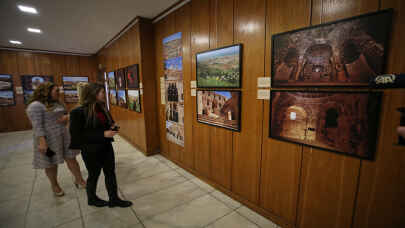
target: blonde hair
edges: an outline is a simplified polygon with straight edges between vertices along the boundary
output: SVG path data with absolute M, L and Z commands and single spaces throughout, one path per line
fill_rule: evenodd
M 79 105 L 83 105 L 84 104 L 86 89 L 87 89 L 89 84 L 85 82 L 80 82 L 77 84 L 77 88 L 78 96 L 79 100 L 78 101 Z

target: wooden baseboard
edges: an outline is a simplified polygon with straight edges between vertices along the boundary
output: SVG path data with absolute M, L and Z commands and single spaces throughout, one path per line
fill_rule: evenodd
M 294 228 L 295 226 L 279 216 L 247 200 L 241 196 L 218 184 L 210 180 L 198 173 L 197 172 L 197 171 L 190 168 L 173 159 L 172 159 L 165 154 L 161 153 L 162 156 L 173 162 L 177 165 L 191 173 L 206 183 L 237 201 L 256 212 L 263 216 L 267 218 L 278 225 L 279 226 L 285 228 Z

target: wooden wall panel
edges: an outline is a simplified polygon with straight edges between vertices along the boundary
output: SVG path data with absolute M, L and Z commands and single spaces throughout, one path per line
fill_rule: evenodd
M 157 92 L 158 96 L 157 95 L 158 110 L 159 126 L 160 149 L 160 153 L 168 157 L 169 156 L 167 140 L 166 139 L 166 122 L 165 106 L 162 102 L 161 98 L 162 98 L 160 83 L 161 78 L 164 77 L 163 60 L 163 46 L 162 41 L 164 37 L 164 29 L 165 23 L 168 19 L 164 19 L 155 24 L 154 36 L 156 55 L 155 54 L 156 72 L 156 78 L 157 88 L 159 88 Z
M 360 168 L 360 159 L 339 155 L 321 150 L 304 147 L 303 155 L 301 185 L 299 200 L 298 217 L 297 226 L 302 227 L 348 227 L 352 225 L 353 214 L 358 183 L 358 179 Z M 321 8 L 320 22 L 318 17 L 313 17 L 312 24 L 323 23 L 347 17 L 354 16 L 358 14 L 377 10 L 371 7 L 378 5 L 378 1 L 369 1 L 370 4 L 365 5 L 360 9 L 358 5 L 348 1 L 337 2 L 325 0 L 316 4 L 322 4 L 322 8 L 315 4 L 313 8 Z M 343 7 L 344 11 L 340 11 Z
M 196 80 L 196 66 L 195 53 L 206 50 L 210 48 L 209 39 L 210 23 L 209 25 L 210 17 L 210 1 L 200 0 L 196 0 L 191 2 L 192 14 L 191 19 L 192 23 L 191 40 L 191 47 L 192 59 L 191 57 L 192 76 L 193 80 Z M 210 162 L 210 148 L 209 144 L 210 136 L 210 130 L 212 127 L 205 124 L 198 123 L 196 120 L 196 115 L 194 111 L 193 116 L 194 121 L 192 134 L 194 150 L 195 168 L 196 170 L 206 177 L 210 177 L 211 173 Z M 193 110 L 196 110 L 196 101 L 194 96 L 193 98 L 194 102 L 193 106 Z
M 298 210 L 298 216 L 297 227 L 350 227 L 352 223 L 352 216 L 353 212 L 358 178 L 360 167 L 360 161 L 359 159 L 333 153 L 308 147 L 304 147 L 303 155 L 302 170 Z
M 377 152 L 375 161 L 363 161 L 361 169 L 361 173 L 354 222 L 354 227 L 358 228 L 363 227 L 404 227 L 405 225 L 405 156 L 405 147 L 396 146 L 397 140 L 396 128 L 398 125 L 400 117 L 396 108 L 405 106 L 405 89 L 385 91 L 380 125 L 380 134 L 378 139 Z M 405 72 L 405 47 L 402 42 L 405 38 L 405 33 L 403 29 L 405 26 L 405 5 L 403 1 L 399 0 L 381 0 L 381 9 L 394 8 L 394 21 L 391 34 L 387 73 L 396 72 Z
M 215 127 L 211 127 L 210 133 L 209 144 L 211 170 L 214 170 L 211 173 L 212 179 L 217 183 L 228 189 L 231 189 L 232 156 L 233 136 L 233 131 Z M 234 0 L 210 0 L 210 6 L 211 10 L 210 14 L 210 48 L 219 48 L 219 47 L 232 45 L 234 40 Z
M 249 1 L 235 0 L 235 43 L 243 43 L 242 91 L 241 116 L 241 132 L 233 134 L 233 149 L 232 188 L 231 190 L 254 203 L 258 202 L 259 189 L 261 150 L 261 136 L 262 132 L 263 110 L 263 102 L 256 99 L 257 77 L 262 77 L 264 73 L 265 45 L 265 0 L 255 0 Z
M 57 86 L 62 86 L 62 75 L 75 73 L 75 75 L 80 75 L 79 66 L 85 68 L 88 73 L 92 75 L 96 75 L 95 61 L 95 57 L 89 57 L 69 56 L 49 54 L 25 52 L 5 51 L 0 51 L 0 73 L 9 74 L 13 76 L 14 87 L 21 86 L 20 75 L 52 75 Z M 31 129 L 31 125 L 25 113 L 26 106 L 24 103 L 23 95 L 19 95 L 15 94 L 16 100 L 16 105 L 8 107 L 0 107 L 0 117 L 1 121 L 0 128 L 0 132 L 27 130 Z M 66 105 L 69 110 L 77 104 L 68 104 Z M 60 100 L 63 101 L 63 94 L 60 94 Z M 79 58 L 84 61 L 80 63 Z M 90 78 L 91 82 L 94 78 Z
M 185 165 L 190 168 L 194 168 L 194 157 L 193 142 L 192 131 L 194 112 L 193 108 L 193 104 L 195 100 L 191 95 L 190 86 L 192 66 L 191 63 L 191 10 L 191 4 L 186 4 L 180 8 L 174 13 L 175 27 L 175 32 L 182 32 L 182 44 L 183 66 L 183 82 L 184 104 L 184 134 L 188 136 L 184 138 L 184 148 L 180 148 L 176 154 L 175 148 L 171 147 L 170 151 L 173 157 Z M 157 80 L 161 80 L 158 77 Z

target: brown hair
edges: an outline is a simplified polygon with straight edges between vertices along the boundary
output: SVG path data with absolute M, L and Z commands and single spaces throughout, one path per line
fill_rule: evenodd
M 105 104 L 98 101 L 97 98 L 98 93 L 102 90 L 104 90 L 104 86 L 102 84 L 94 83 L 90 83 L 86 86 L 81 87 L 81 97 L 80 99 L 81 105 L 87 107 L 87 116 L 86 125 L 87 127 L 92 126 L 94 127 L 96 124 L 97 114 L 97 108 L 104 112 L 110 124 L 111 122 L 112 124 L 112 119 L 109 113 L 106 109 Z
M 53 109 L 55 106 L 55 104 L 62 104 L 58 101 L 56 101 L 52 99 L 51 93 L 53 89 L 54 89 L 56 85 L 55 84 L 50 82 L 45 82 L 47 83 L 40 84 L 34 91 L 28 103 L 29 104 L 30 104 L 35 101 L 41 102 L 41 103 L 45 105 L 48 111 Z

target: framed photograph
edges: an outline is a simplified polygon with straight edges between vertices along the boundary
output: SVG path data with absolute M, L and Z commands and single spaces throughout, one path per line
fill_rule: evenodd
M 405 107 L 401 107 L 397 109 L 398 113 L 399 111 L 401 116 L 400 118 L 400 122 L 398 127 L 402 127 L 405 128 Z M 405 146 L 405 137 L 402 136 L 398 134 L 398 145 Z
M 13 83 L 12 76 L 10 75 L 4 74 L 0 74 L 0 91 L 11 91 L 15 90 L 13 88 Z
M 78 92 L 75 90 L 64 90 L 64 101 L 67 103 L 77 103 L 79 100 Z
M 141 111 L 140 94 L 139 90 L 128 90 L 128 108 L 131 110 L 133 110 L 140 113 Z
M 270 104 L 270 126 L 269 137 L 332 151 L 365 159 L 373 159 L 376 145 L 380 106 L 382 93 L 356 92 L 340 92 L 326 91 L 320 92 L 282 91 L 272 90 Z
M 113 71 L 111 72 L 109 72 L 107 76 L 108 84 L 109 88 L 114 90 L 116 89 L 115 78 L 115 72 Z
M 242 45 L 240 43 L 235 45 L 229 46 L 207 51 L 201 52 L 196 54 L 196 66 L 197 88 L 241 88 Z
M 63 86 L 64 90 L 76 90 L 77 88 L 77 84 L 81 82 L 87 82 L 89 81 L 87 76 L 62 76 Z
M 30 100 L 31 97 L 34 91 L 32 90 L 23 90 L 24 101 L 24 105 L 25 104 L 27 105 Z
M 126 91 L 124 90 L 118 90 L 117 93 L 117 98 L 118 106 L 125 108 L 127 108 L 126 93 Z
M 11 106 L 15 105 L 15 101 L 14 92 L 13 90 L 9 91 L 0 91 L 0 106 Z
M 139 76 L 139 65 L 137 64 L 135 64 L 128 67 L 127 66 L 126 74 L 127 88 L 130 89 L 139 89 L 139 81 L 140 83 Z
M 170 59 L 178 57 L 182 57 L 182 33 L 180 32 L 169 36 L 163 39 L 163 54 L 164 60 Z
M 21 79 L 23 90 L 34 90 L 41 84 L 47 82 L 54 82 L 54 80 L 53 76 L 49 76 L 31 75 L 25 75 L 21 76 Z
M 369 82 L 375 77 L 384 73 L 393 10 L 389 9 L 333 22 L 314 26 L 278 34 L 272 36 L 272 61 L 271 65 L 272 73 L 272 87 L 317 87 L 321 86 L 330 87 L 339 86 L 362 87 L 369 86 Z
M 116 90 L 112 89 L 110 89 L 109 92 L 109 99 L 110 105 L 117 105 L 117 94 Z
M 116 76 L 115 78 L 117 89 L 124 89 L 125 91 L 126 87 L 125 73 L 124 69 L 120 69 L 116 71 Z
M 165 79 L 171 81 L 178 80 L 182 80 L 182 57 L 176 57 L 178 58 L 169 59 L 164 61 L 164 65 Z
M 235 131 L 240 131 L 241 127 L 241 91 L 221 91 L 203 90 L 199 90 L 196 97 L 197 101 L 197 120 L 198 122 L 216 126 L 228 129 Z

